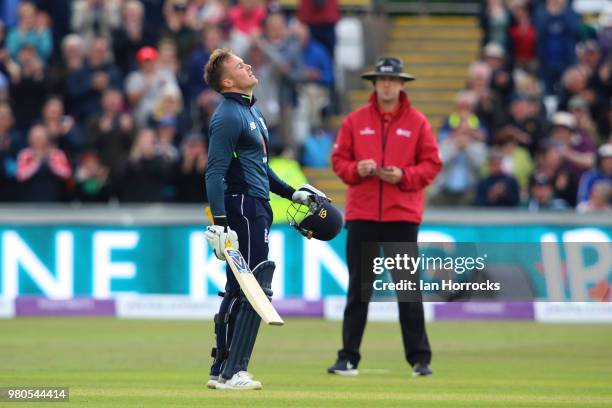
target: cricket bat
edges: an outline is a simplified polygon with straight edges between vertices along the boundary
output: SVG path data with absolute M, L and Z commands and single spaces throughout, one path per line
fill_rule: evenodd
M 228 263 L 242 290 L 252 307 L 266 324 L 279 326 L 284 325 L 284 322 L 262 289 L 239 250 L 232 248 L 227 241 L 223 252 Z M 205 211 L 211 223 L 215 223 L 210 208 L 206 207 Z

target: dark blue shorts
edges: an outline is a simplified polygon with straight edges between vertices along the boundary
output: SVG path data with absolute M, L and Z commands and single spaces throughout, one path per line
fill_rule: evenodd
M 229 194 L 225 196 L 225 205 L 228 223 L 229 227 L 237 233 L 239 244 L 239 250 L 251 269 L 252 270 L 260 263 L 267 260 L 268 254 L 268 237 L 273 218 L 272 210 L 268 201 L 243 194 Z M 228 264 L 226 268 L 227 281 L 226 288 L 226 292 L 231 293 L 238 293 L 239 289 L 239 285 Z

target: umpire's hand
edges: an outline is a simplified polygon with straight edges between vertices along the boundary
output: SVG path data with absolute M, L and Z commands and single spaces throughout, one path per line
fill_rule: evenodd
M 366 159 L 366 160 L 362 160 L 357 163 L 357 169 L 359 176 L 363 178 L 366 177 L 373 175 L 375 173 L 377 165 L 374 159 Z

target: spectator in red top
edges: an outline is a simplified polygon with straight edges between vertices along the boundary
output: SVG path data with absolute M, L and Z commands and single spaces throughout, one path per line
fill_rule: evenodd
M 240 0 L 238 4 L 232 7 L 228 13 L 228 17 L 232 27 L 230 35 L 230 42 L 232 50 L 239 55 L 247 52 L 250 45 L 250 38 L 261 34 L 267 13 L 265 8 L 259 0 Z
M 309 26 L 312 37 L 321 43 L 325 47 L 329 54 L 333 58 L 336 39 L 335 32 L 335 26 L 337 22 L 341 17 L 339 5 L 337 0 L 300 0 L 298 8 L 297 16 L 299 20 Z
M 514 63 L 517 68 L 521 68 L 531 73 L 535 73 L 537 69 L 536 48 L 536 30 L 531 20 L 528 9 L 525 5 L 518 5 L 512 9 L 515 21 L 509 30 L 509 35 Z
M 66 155 L 60 150 L 52 146 L 49 140 L 49 136 L 44 126 L 36 125 L 29 130 L 29 147 L 22 150 L 18 155 L 16 179 L 19 184 L 18 190 L 21 201 L 36 202 L 55 202 L 62 201 L 64 194 L 65 181 L 71 177 L 72 171 Z

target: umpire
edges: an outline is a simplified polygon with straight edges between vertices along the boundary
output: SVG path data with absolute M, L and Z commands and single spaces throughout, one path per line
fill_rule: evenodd
M 435 135 L 426 117 L 412 106 L 404 89 L 405 82 L 416 79 L 411 75 L 403 72 L 403 64 L 399 58 L 385 57 L 377 61 L 375 71 L 363 74 L 362 78 L 373 81 L 374 90 L 367 104 L 350 113 L 342 123 L 332 154 L 333 171 L 348 185 L 346 209 L 347 231 L 347 255 L 349 274 L 349 285 L 342 332 L 343 346 L 339 351 L 336 363 L 327 370 L 330 374 L 357 375 L 361 356 L 359 351 L 365 327 L 372 290 L 370 275 L 362 275 L 360 268 L 362 257 L 362 244 L 370 242 L 407 242 L 416 243 L 424 205 L 424 190 L 442 169 Z M 406 360 L 411 364 L 414 376 L 425 376 L 433 374 L 430 368 L 431 351 L 426 331 L 422 302 L 399 302 L 399 316 Z M 371 270 L 363 273 L 372 274 Z

